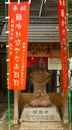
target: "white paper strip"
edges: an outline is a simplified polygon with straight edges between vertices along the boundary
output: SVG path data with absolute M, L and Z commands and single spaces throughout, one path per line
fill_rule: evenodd
M 18 4 L 20 4 L 20 0 L 18 0 Z
M 7 31 L 5 33 L 7 34 L 11 31 Z
M 5 19 L 9 19 L 11 17 L 7 16 L 6 15 Z
M 9 2 L 5 2 L 5 4 L 10 4 L 10 0 L 7 1 Z
M 6 74 L 9 75 L 9 73 Z
M 7 49 L 9 46 L 10 45 L 6 45 Z
M 7 63 L 9 60 L 10 59 L 6 59 Z
M 29 5 L 31 2 L 31 0 L 29 0 Z

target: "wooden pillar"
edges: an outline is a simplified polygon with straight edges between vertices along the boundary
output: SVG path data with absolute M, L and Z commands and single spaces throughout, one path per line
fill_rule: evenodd
M 69 124 L 69 130 L 72 130 L 72 124 Z
M 63 123 L 66 124 L 68 123 L 68 95 L 66 94 L 64 94 L 64 98 L 63 109 L 64 107 L 63 112 Z
M 19 94 L 18 90 L 15 90 L 14 93 L 14 117 L 13 122 L 14 124 L 18 124 L 19 115 L 18 106 L 18 102 Z

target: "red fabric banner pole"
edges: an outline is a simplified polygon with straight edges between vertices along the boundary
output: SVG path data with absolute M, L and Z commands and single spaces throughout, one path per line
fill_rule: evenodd
M 68 43 L 67 34 L 67 30 L 66 15 L 66 0 L 58 0 L 58 11 L 59 25 L 60 40 L 61 57 L 62 65 L 62 80 L 63 92 L 66 93 L 68 88 Z
M 29 2 L 20 2 L 18 5 L 18 2 L 13 2 L 8 5 L 8 16 L 10 17 L 8 21 L 8 28 L 9 32 L 8 37 L 8 42 L 9 46 L 8 53 L 9 63 L 8 67 L 9 71 L 9 89 L 16 90 L 25 90 L 26 88 L 26 79 L 27 63 L 27 55 L 28 39 L 28 31 L 29 15 L 29 6 L 30 6 Z

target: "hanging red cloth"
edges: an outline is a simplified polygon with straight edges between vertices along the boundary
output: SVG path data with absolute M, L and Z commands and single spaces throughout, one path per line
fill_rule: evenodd
M 40 59 L 40 58 L 28 57 L 27 60 L 27 65 L 28 67 L 32 66 L 37 63 Z
M 46 65 L 48 65 L 48 58 L 44 57 L 45 58 L 42 58 Z
M 39 57 L 38 58 L 36 57 L 28 57 L 27 60 L 27 66 L 29 67 L 35 65 L 40 59 L 44 59 L 43 60 L 47 66 L 48 64 L 48 58 L 44 57 L 43 58 Z
M 68 88 L 68 44 L 67 46 L 68 42 L 67 35 L 67 30 L 66 15 L 66 0 L 58 0 L 58 11 L 59 25 L 60 40 L 61 57 L 62 65 L 62 82 L 63 92 L 66 93 Z
M 27 55 L 28 39 L 28 31 L 29 15 L 29 9 L 30 5 L 29 2 L 20 2 L 20 4 L 17 3 L 19 2 L 11 2 L 8 6 L 8 17 L 9 15 L 8 23 L 8 31 L 9 29 L 8 38 L 8 42 L 9 46 L 8 51 L 8 56 L 9 60 L 8 67 L 9 74 L 8 78 L 9 80 L 8 79 L 9 83 L 8 81 L 9 86 L 8 84 L 8 89 L 17 90 L 22 90 L 26 89 L 26 74 L 27 68 L 26 70 L 27 66 Z

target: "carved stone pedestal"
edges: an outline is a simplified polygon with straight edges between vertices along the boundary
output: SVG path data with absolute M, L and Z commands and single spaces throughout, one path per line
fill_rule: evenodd
M 56 106 L 53 104 L 49 107 L 33 107 L 28 104 L 25 104 L 25 105 L 22 112 L 20 120 L 21 125 L 20 130 L 64 130 L 61 120 L 59 112 Z
M 21 125 L 20 130 L 64 130 L 64 129 L 61 122 L 23 122 Z
M 28 104 L 25 104 L 25 105 L 22 112 L 20 120 L 20 122 L 26 121 L 33 122 L 37 122 L 41 121 L 44 122 L 42 121 L 46 122 L 50 122 L 53 121 L 51 122 L 56 121 L 61 121 L 60 115 L 58 110 L 57 107 L 53 104 L 49 107 L 33 107 Z

